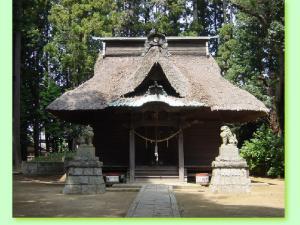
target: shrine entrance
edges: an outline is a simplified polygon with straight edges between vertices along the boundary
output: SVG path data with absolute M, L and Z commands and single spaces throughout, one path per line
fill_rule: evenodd
M 129 132 L 129 159 L 130 182 L 134 182 L 135 178 L 169 178 L 176 179 L 180 181 L 184 181 L 184 161 L 183 138 L 182 128 L 180 122 L 180 116 L 173 112 L 168 112 L 164 105 L 163 105 L 157 103 L 149 105 L 149 108 L 144 108 L 145 111 L 141 113 L 136 113 L 132 118 L 131 128 Z
M 159 126 L 156 127 L 152 126 L 146 127 L 140 127 L 135 130 L 135 140 L 136 162 L 136 166 L 151 166 L 155 167 L 160 166 L 174 166 L 178 167 L 178 139 L 179 129 L 171 127 L 167 127 Z

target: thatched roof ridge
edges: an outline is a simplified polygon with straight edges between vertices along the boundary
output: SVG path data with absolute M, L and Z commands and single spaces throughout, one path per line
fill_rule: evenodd
M 187 77 L 190 82 L 191 86 L 190 92 L 188 98 L 195 99 L 207 102 L 208 105 L 210 105 L 212 111 L 218 110 L 241 111 L 258 111 L 267 112 L 269 111 L 264 104 L 251 94 L 250 93 L 235 86 L 221 76 L 220 69 L 215 61 L 212 56 L 206 57 L 180 56 L 175 56 L 170 58 L 170 60 Z
M 163 56 L 158 47 L 155 47 L 150 49 L 148 53 L 144 56 L 139 68 L 138 69 L 134 74 L 132 74 L 131 78 L 128 83 L 130 86 L 130 90 L 127 90 L 127 92 L 133 92 L 135 88 L 141 84 L 144 79 L 148 76 L 151 69 L 155 64 L 159 64 L 162 68 L 168 80 L 172 86 L 177 92 L 181 97 L 185 97 L 188 93 L 189 89 L 189 83 L 185 76 L 173 65 L 169 63 L 167 57 Z
M 168 59 L 166 57 L 162 57 L 158 62 L 161 66 L 167 78 L 170 82 L 172 86 L 175 90 L 177 90 L 181 97 L 187 97 L 190 90 L 190 84 L 188 80 L 182 73 L 174 64 L 170 63 Z
M 52 112 L 67 111 L 90 110 L 100 110 L 112 107 L 111 103 L 120 100 L 120 102 L 128 102 L 123 96 L 129 93 L 134 92 L 138 85 L 148 76 L 151 69 L 155 64 L 159 64 L 169 82 L 182 99 L 182 102 L 198 102 L 200 108 L 204 105 L 212 111 L 229 111 L 233 113 L 238 112 L 256 112 L 260 115 L 265 114 L 269 111 L 262 102 L 246 91 L 235 86 L 221 76 L 220 69 L 212 56 L 186 54 L 166 54 L 158 47 L 153 47 L 143 56 L 120 56 L 104 57 L 100 55 L 96 62 L 93 77 L 73 90 L 66 92 L 47 107 Z M 122 107 L 122 103 L 118 106 Z

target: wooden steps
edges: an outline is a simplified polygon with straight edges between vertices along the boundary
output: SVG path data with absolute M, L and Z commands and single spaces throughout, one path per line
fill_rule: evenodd
M 138 182 L 146 182 L 165 181 L 176 181 L 179 179 L 178 168 L 177 166 L 137 166 L 135 169 L 135 181 Z

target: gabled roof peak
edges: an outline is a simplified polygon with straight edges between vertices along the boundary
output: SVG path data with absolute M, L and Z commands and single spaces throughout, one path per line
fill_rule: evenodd
M 146 55 L 150 49 L 150 48 L 154 47 L 158 48 L 161 53 L 165 56 L 171 55 L 168 52 L 168 44 L 165 36 L 161 34 L 154 33 L 150 33 L 150 34 L 147 38 L 144 45 L 145 48 L 143 54 L 142 52 L 142 56 Z
M 110 57 L 123 56 L 125 57 L 130 56 L 144 56 L 148 52 L 150 48 L 155 47 L 160 48 L 166 57 L 170 54 L 175 55 L 208 55 L 208 43 L 209 39 L 214 37 L 168 37 L 162 34 L 156 33 L 150 33 L 149 37 L 117 37 L 101 38 L 97 38 L 104 43 L 103 48 L 102 54 L 106 57 Z
M 134 93 L 136 89 L 140 87 L 143 83 L 150 79 L 156 80 L 152 76 L 160 76 L 161 79 L 166 80 L 166 82 L 170 84 L 171 89 L 180 97 L 184 97 L 188 94 L 190 85 L 187 79 L 172 63 L 167 60 L 169 59 L 163 56 L 165 55 L 158 53 L 162 50 L 157 46 L 152 46 L 147 53 L 139 64 L 137 70 L 133 74 L 132 79 L 128 81 L 129 86 L 131 86 L 130 90 L 127 94 Z
M 211 39 L 218 37 L 216 36 L 166 36 L 166 40 L 169 42 L 178 41 L 186 42 L 184 41 L 200 41 L 202 40 L 207 41 Z M 147 39 L 147 37 L 101 37 L 95 39 L 105 42 L 127 42 L 145 42 Z

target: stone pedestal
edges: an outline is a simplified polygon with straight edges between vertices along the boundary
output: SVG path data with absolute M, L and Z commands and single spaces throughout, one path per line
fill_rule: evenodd
M 219 155 L 212 163 L 212 176 L 209 188 L 212 192 L 231 193 L 235 193 L 250 192 L 250 188 L 251 180 L 250 182 L 248 167 L 246 162 L 239 154 L 239 150 L 235 144 L 228 144 L 226 145 L 222 145 L 219 149 Z
M 64 194 L 96 194 L 105 192 L 105 183 L 103 179 L 102 172 L 102 162 L 99 161 L 98 157 L 95 157 L 95 148 L 91 145 L 84 144 L 79 146 L 76 155 L 73 160 L 66 162 L 67 174 L 66 182 L 63 191 Z

